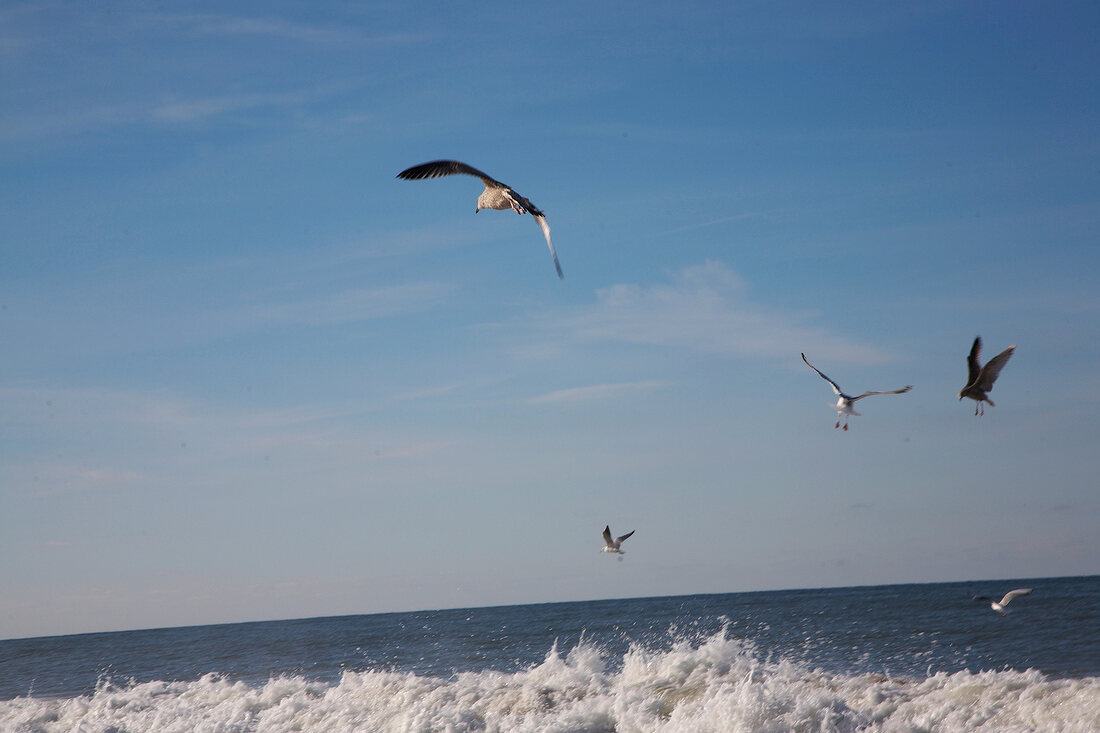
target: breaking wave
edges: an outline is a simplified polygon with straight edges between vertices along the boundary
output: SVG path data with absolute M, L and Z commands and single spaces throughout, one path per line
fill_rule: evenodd
M 565 654 L 554 645 L 541 663 L 519 672 L 461 672 L 446 678 L 383 670 L 347 671 L 333 684 L 296 675 L 278 676 L 256 686 L 209 673 L 198 680 L 120 684 L 104 678 L 91 695 L 61 698 L 20 697 L 0 703 L 0 729 L 22 733 L 83 730 L 119 733 L 123 731 L 216 731 L 220 733 L 302 731 L 568 731 L 572 732 L 681 731 L 1016 731 L 1034 730 L 1091 731 L 1100 729 L 1100 678 L 1052 679 L 1034 670 L 941 673 L 915 680 L 876 675 L 843 675 L 788 661 L 766 659 L 748 644 L 721 632 L 694 642 L 686 639 L 658 652 L 634 645 L 617 660 L 584 639 Z

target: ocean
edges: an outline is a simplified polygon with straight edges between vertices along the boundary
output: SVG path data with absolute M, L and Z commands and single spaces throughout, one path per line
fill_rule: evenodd
M 599 731 L 1100 731 L 1100 576 L 678 596 L 380 614 L 106 633 L 0 641 L 0 731 L 82 731 L 104 733 L 159 731 Z M 971 596 L 999 596 L 1015 587 L 1033 587 L 1033 594 L 1014 600 L 1003 618 Z

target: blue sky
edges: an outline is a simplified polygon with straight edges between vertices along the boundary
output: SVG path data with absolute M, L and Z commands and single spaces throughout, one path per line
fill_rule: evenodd
M 1100 142 L 1100 12 L 1094 3 L 860 3 L 838 8 L 813 3 L 541 4 L 508 12 L 448 4 L 15 2 L 0 8 L 0 637 L 461 606 L 799 587 L 1089 574 L 1100 571 L 1097 435 L 1100 431 Z M 468 177 L 409 182 L 394 178 L 403 168 L 440 157 L 465 161 L 512 185 L 546 212 L 566 277 L 560 282 L 531 217 L 473 209 L 481 183 Z M 1017 344 L 983 419 L 957 400 L 971 339 L 981 334 L 989 356 Z M 915 385 L 908 395 L 866 399 L 848 434 L 833 429 L 832 392 L 798 357 L 801 351 L 849 392 Z M 598 552 L 603 525 L 635 533 L 622 563 Z

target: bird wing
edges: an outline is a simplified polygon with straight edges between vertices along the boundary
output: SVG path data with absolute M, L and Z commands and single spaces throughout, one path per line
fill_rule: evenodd
M 550 234 L 550 228 L 543 212 L 528 199 L 509 187 L 505 187 L 503 191 L 505 195 L 520 212 L 524 211 L 532 215 L 544 235 L 558 275 L 561 280 L 564 276 Z
M 480 178 L 487 187 L 502 189 L 504 194 L 516 207 L 534 215 L 543 215 L 542 211 L 529 200 L 506 184 L 467 164 L 453 160 L 438 160 L 411 167 L 399 173 L 397 177 L 408 180 L 417 180 L 442 177 L 455 174 L 466 174 Z
M 502 189 L 506 197 L 520 210 L 531 214 L 542 231 L 547 242 L 559 279 L 564 277 L 550 234 L 550 229 L 543 212 L 528 199 L 510 187 L 485 173 L 467 164 L 453 160 L 437 160 L 407 168 L 396 176 L 406 180 L 418 180 L 442 177 L 455 174 L 465 174 L 479 177 L 487 187 Z
M 613 542 L 609 526 L 605 526 L 605 528 L 602 534 L 603 538 L 605 542 L 608 546 L 612 546 Z
M 834 392 L 839 396 L 843 396 L 843 393 L 837 384 L 809 362 L 804 353 L 801 354 L 803 361 L 822 378 L 830 384 Z
M 632 531 L 624 535 L 617 537 L 615 542 L 620 543 L 632 536 L 634 533 L 634 529 Z
M 534 219 L 539 226 L 543 233 L 549 248 L 559 279 L 563 279 L 563 272 L 558 259 L 550 234 L 550 228 L 544 216 L 540 214 L 535 214 Z
M 522 211 L 532 214 L 534 216 L 544 216 L 544 213 L 527 198 L 510 187 L 504 185 L 504 193 L 511 202 Z
M 1014 352 L 1015 346 L 1014 344 L 992 359 L 981 369 L 979 375 L 976 380 L 980 389 L 986 391 L 991 391 L 994 383 L 1000 372 Z
M 459 161 L 451 160 L 437 160 L 410 167 L 398 174 L 397 177 L 408 180 L 417 180 L 441 177 L 456 174 L 465 174 L 475 176 L 481 179 L 487 187 L 508 188 L 506 185 L 494 179 L 487 174 L 473 167 Z
M 849 402 L 853 403 L 865 397 L 877 395 L 900 394 L 906 393 L 912 389 L 912 385 L 908 385 L 900 390 L 886 391 L 871 391 L 865 392 L 858 396 L 850 398 Z
M 1008 604 L 1013 599 L 1017 597 L 1027 595 L 1031 593 L 1033 589 L 1028 588 L 1024 589 L 1016 589 L 1009 592 L 1001 599 L 1000 604 L 1003 606 Z
M 981 371 L 980 357 L 981 357 L 982 342 L 980 336 L 975 338 L 967 359 L 968 372 L 967 387 L 974 385 Z

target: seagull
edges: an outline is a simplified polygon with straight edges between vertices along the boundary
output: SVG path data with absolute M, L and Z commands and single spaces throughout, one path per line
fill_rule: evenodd
M 995 404 L 987 397 L 987 392 L 991 391 L 1000 372 L 1014 352 L 1015 345 L 1010 346 L 988 362 L 983 368 L 980 364 L 980 360 L 982 345 L 981 337 L 977 336 L 974 341 L 967 359 L 968 371 L 968 379 L 967 384 L 958 394 L 959 400 L 967 397 L 976 401 L 975 414 L 984 416 L 984 402 L 988 402 L 992 408 Z
M 999 602 L 987 596 L 975 596 L 972 600 L 990 601 L 992 610 L 1004 617 L 1009 612 L 1005 607 L 1015 598 L 1021 596 L 1028 595 L 1032 592 L 1031 588 L 1010 590 Z
M 475 213 L 483 209 L 505 210 L 510 208 L 518 214 L 530 213 L 542 231 L 548 245 L 559 279 L 563 279 L 563 273 L 550 234 L 550 228 L 543 213 L 528 199 L 507 185 L 494 179 L 480 170 L 461 162 L 453 160 L 438 160 L 411 167 L 399 173 L 396 177 L 407 180 L 416 180 L 441 177 L 456 174 L 465 174 L 475 176 L 481 179 L 485 186 L 484 191 L 478 197 Z
M 605 542 L 605 547 L 601 548 L 601 552 L 613 553 L 621 555 L 624 554 L 620 547 L 623 542 L 634 534 L 633 530 L 626 534 L 613 539 L 608 524 L 603 531 L 603 538 Z
M 875 395 L 902 394 L 911 390 L 911 384 L 901 389 L 890 391 L 868 391 L 854 397 L 843 393 L 837 384 L 809 362 L 804 353 L 800 354 L 804 362 L 820 376 L 829 383 L 838 398 L 835 408 L 838 416 L 835 428 L 841 428 L 840 418 L 844 416 L 843 430 L 848 431 L 848 419 L 852 416 L 862 416 L 852 408 L 853 403 L 866 397 Z

